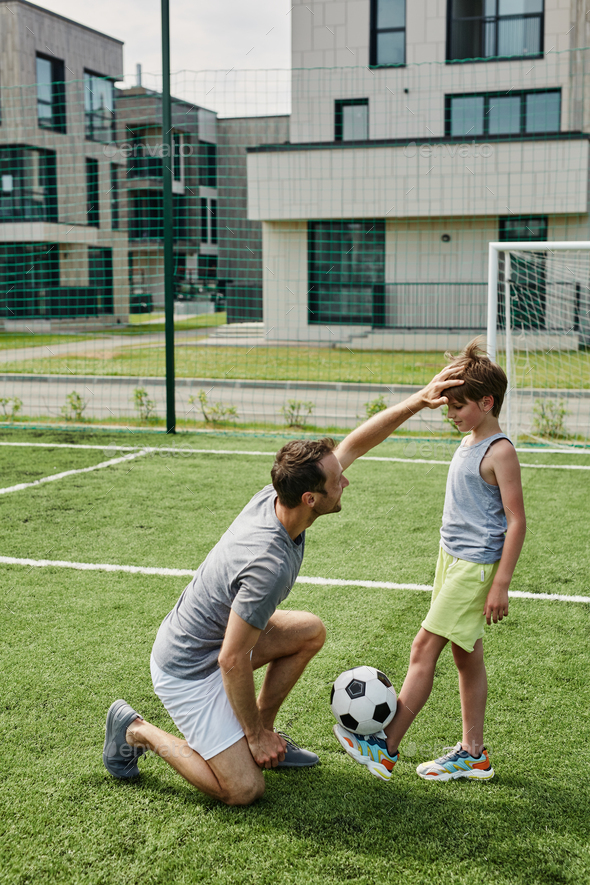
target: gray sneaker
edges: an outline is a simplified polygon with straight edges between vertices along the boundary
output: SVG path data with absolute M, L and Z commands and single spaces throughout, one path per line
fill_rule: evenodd
M 278 763 L 277 768 L 295 768 L 312 767 L 319 763 L 319 758 L 316 754 L 301 748 L 293 742 L 289 736 L 282 732 L 276 732 L 286 741 L 287 745 L 284 761 Z
M 114 702 L 109 709 L 106 720 L 106 731 L 103 752 L 103 762 L 109 773 L 118 778 L 131 778 L 139 775 L 139 769 L 137 765 L 137 759 L 146 752 L 146 748 L 140 747 L 131 747 L 126 741 L 126 732 L 131 723 L 138 719 L 143 719 L 125 700 L 120 699 Z

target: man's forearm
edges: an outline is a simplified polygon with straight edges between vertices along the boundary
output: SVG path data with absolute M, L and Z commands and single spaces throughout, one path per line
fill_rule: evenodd
M 344 467 L 382 442 L 402 424 L 412 416 L 425 407 L 425 403 L 419 392 L 412 395 L 402 402 L 376 414 L 350 433 L 336 450 L 336 454 Z M 346 464 L 344 462 L 344 458 L 339 456 L 345 452 Z
M 257 705 L 253 675 L 250 659 L 247 655 L 244 660 L 236 661 L 220 662 L 220 666 L 224 685 L 227 696 L 248 740 L 258 735 L 263 729 L 261 720 Z

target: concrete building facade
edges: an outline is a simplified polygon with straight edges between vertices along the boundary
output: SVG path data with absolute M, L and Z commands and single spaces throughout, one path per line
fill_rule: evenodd
M 292 12 L 292 111 L 289 143 L 248 150 L 249 218 L 263 222 L 264 322 L 271 339 L 372 347 L 437 349 L 456 332 L 457 341 L 485 330 L 488 241 L 519 239 L 590 240 L 588 219 L 590 104 L 590 22 L 579 0 L 489 0 L 467 4 L 460 0 L 311 0 L 296 0 Z M 539 328 L 550 321 L 542 315 Z
M 129 306 L 127 234 L 118 217 L 119 206 L 113 194 L 113 184 L 121 175 L 121 160 L 104 150 L 115 138 L 115 83 L 123 76 L 122 42 L 22 0 L 0 0 L 0 310 L 7 321 L 20 317 L 55 318 L 94 317 L 117 321 L 127 320 Z

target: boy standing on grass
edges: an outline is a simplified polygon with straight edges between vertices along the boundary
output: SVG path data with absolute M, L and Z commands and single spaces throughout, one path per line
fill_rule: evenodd
M 389 780 L 398 757 L 399 744 L 431 693 L 436 663 L 444 646 L 450 641 L 459 678 L 463 730 L 462 739 L 449 753 L 417 767 L 418 776 L 430 781 L 444 781 L 461 777 L 489 779 L 495 775 L 482 739 L 487 695 L 487 679 L 483 656 L 484 624 L 496 623 L 508 615 L 508 589 L 524 540 L 526 528 L 519 462 L 513 445 L 501 430 L 498 418 L 507 386 L 506 374 L 472 341 L 457 358 L 450 357 L 450 367 L 457 371 L 451 376 L 465 380 L 463 386 L 445 391 L 448 398 L 448 416 L 462 433 L 468 434 L 456 451 L 449 468 L 441 532 L 441 546 L 437 564 L 430 609 L 413 643 L 408 671 L 399 696 L 396 714 L 383 733 L 362 737 L 336 725 L 333 732 L 346 752 L 380 779 Z

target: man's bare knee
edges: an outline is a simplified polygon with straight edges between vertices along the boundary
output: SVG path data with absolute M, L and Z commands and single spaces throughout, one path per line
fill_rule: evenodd
M 266 785 L 262 773 L 260 777 L 247 784 L 239 784 L 227 789 L 222 796 L 222 801 L 229 806 L 247 806 L 252 804 L 264 795 Z
M 325 642 L 327 633 L 326 628 L 320 618 L 314 616 L 314 632 L 308 643 L 314 648 L 316 654 L 321 648 L 322 648 Z

